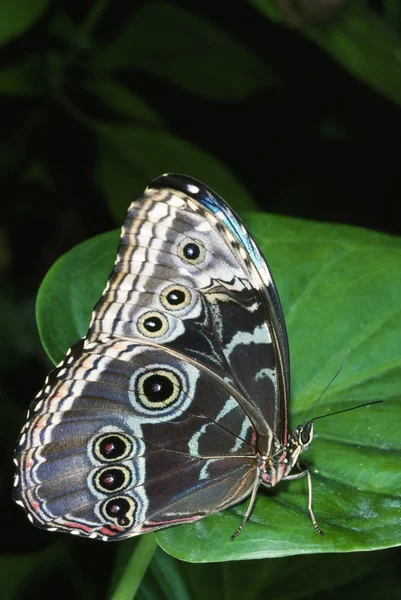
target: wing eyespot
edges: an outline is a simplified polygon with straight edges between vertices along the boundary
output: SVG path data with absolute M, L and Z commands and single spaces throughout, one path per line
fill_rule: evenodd
M 139 401 L 144 408 L 152 410 L 164 409 L 172 404 L 180 397 L 182 389 L 182 383 L 176 373 L 167 369 L 154 369 L 146 372 L 137 377 L 135 384 L 135 390 Z
M 175 311 L 180 310 L 187 307 L 191 303 L 192 296 L 189 290 L 183 286 L 174 284 L 165 288 L 161 293 L 160 300 L 164 308 Z
M 168 331 L 169 327 L 169 323 L 167 317 L 163 313 L 156 311 L 150 311 L 141 315 L 137 322 L 137 327 L 139 332 L 144 336 L 148 338 L 157 338 L 162 336 Z
M 128 496 L 124 495 L 111 498 L 105 501 L 101 506 L 101 513 L 105 519 L 121 527 L 127 528 L 133 525 L 137 506 L 134 500 Z
M 106 433 L 95 438 L 93 445 L 93 453 L 97 459 L 103 462 L 112 462 L 125 459 L 132 453 L 133 445 L 132 441 L 126 436 L 120 433 Z
M 125 466 L 118 465 L 118 466 L 105 467 L 97 471 L 94 476 L 93 481 L 95 488 L 99 491 L 105 493 L 112 493 L 121 491 L 128 487 L 132 481 L 132 475 L 130 469 Z
M 205 260 L 206 254 L 206 250 L 203 244 L 198 240 L 197 240 L 187 238 L 181 242 L 181 243 L 178 247 L 178 254 L 181 259 L 190 264 L 196 265 L 200 264 Z

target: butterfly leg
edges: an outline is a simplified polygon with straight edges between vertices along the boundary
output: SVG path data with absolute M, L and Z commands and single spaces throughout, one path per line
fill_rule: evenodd
M 310 472 L 307 468 L 298 473 L 286 476 L 281 479 L 286 481 L 299 479 L 302 477 L 306 476 L 308 481 L 308 511 L 313 525 L 315 529 L 319 534 L 324 535 L 324 532 L 320 528 L 317 523 L 312 507 L 312 480 Z
M 237 537 L 244 527 L 252 511 L 255 501 L 257 492 L 259 488 L 260 484 L 260 477 L 258 473 L 254 483 L 250 500 L 247 510 L 240 525 L 230 538 L 231 541 Z

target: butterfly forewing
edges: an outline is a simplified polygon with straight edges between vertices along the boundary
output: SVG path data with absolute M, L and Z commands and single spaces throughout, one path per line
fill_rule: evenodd
M 193 521 L 224 508 L 248 496 L 259 476 L 258 453 L 285 441 L 286 395 L 289 374 L 285 346 L 285 332 L 276 292 L 266 265 L 242 223 L 216 195 L 213 206 L 201 201 L 198 190 L 211 195 L 210 190 L 194 180 L 180 176 L 158 178 L 130 207 L 123 228 L 116 262 L 103 295 L 94 310 L 88 335 L 69 350 L 63 362 L 51 373 L 31 407 L 16 455 L 17 469 L 15 499 L 22 504 L 36 525 L 114 540 L 175 524 Z M 276 318 L 282 329 L 271 326 Z

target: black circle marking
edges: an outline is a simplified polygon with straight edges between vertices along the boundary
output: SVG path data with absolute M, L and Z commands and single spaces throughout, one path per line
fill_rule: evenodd
M 187 243 L 183 248 L 183 253 L 186 259 L 190 261 L 194 261 L 199 258 L 200 254 L 200 248 L 198 244 L 191 242 L 192 243 Z
M 163 326 L 163 324 L 160 318 L 156 316 L 152 316 L 147 318 L 143 321 L 143 326 L 148 332 L 152 333 L 157 332 L 161 330 Z
M 96 457 L 103 462 L 113 462 L 117 460 L 122 460 L 131 454 L 133 447 L 132 441 L 125 435 L 118 433 L 106 433 L 95 438 L 93 445 L 93 451 Z
M 175 306 L 179 305 L 183 303 L 186 297 L 185 294 L 186 293 L 179 289 L 174 289 L 170 291 L 169 291 L 166 297 L 167 302 L 173 306 Z
M 168 330 L 169 328 L 169 323 L 167 317 L 163 313 L 156 311 L 148 311 L 140 316 L 137 322 L 137 326 L 140 333 L 146 337 L 154 338 L 163 336 Z
M 133 524 L 136 510 L 136 504 L 134 500 L 128 496 L 120 496 L 111 498 L 102 504 L 101 511 L 105 518 L 112 521 L 116 524 L 122 527 L 128 527 Z
M 187 307 L 191 302 L 192 296 L 190 291 L 185 287 L 181 285 L 177 284 L 173 284 L 164 289 L 161 294 L 160 299 L 162 304 L 166 309 L 174 311 L 183 309 Z
M 143 384 L 143 390 L 149 402 L 164 402 L 169 399 L 172 395 L 174 391 L 174 385 L 168 377 L 164 375 L 152 375 L 145 380 Z
M 206 256 L 206 250 L 204 246 L 200 241 L 186 238 L 181 243 L 178 247 L 178 254 L 185 262 L 196 265 L 202 263 Z
M 97 471 L 94 477 L 94 484 L 96 489 L 102 492 L 110 493 L 123 490 L 132 482 L 132 475 L 130 469 L 125 466 L 110 466 Z
M 140 402 L 146 409 L 157 410 L 166 408 L 176 401 L 180 396 L 182 389 L 182 382 L 175 372 L 168 369 L 158 369 L 150 370 L 142 374 L 136 379 L 135 386 L 135 391 Z

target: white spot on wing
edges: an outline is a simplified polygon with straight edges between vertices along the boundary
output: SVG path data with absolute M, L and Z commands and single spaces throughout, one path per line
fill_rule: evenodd
M 256 381 L 263 379 L 267 377 L 271 380 L 274 385 L 276 385 L 276 371 L 275 369 L 263 368 L 257 373 L 255 377 Z
M 254 329 L 253 333 L 239 331 L 234 335 L 229 344 L 225 347 L 225 351 L 228 356 L 233 352 L 238 344 L 245 344 L 247 345 L 253 343 L 257 344 L 260 343 L 262 344 L 271 343 L 271 339 L 269 330 L 266 324 L 262 324 Z
M 244 439 L 246 439 L 246 435 L 250 425 L 249 421 L 247 417 L 245 417 L 242 424 L 241 430 L 239 436 L 236 440 L 235 443 L 230 452 L 235 453 L 240 447 L 243 442 Z
M 189 446 L 190 454 L 195 456 L 199 456 L 199 441 L 200 437 L 204 434 L 208 426 L 212 422 L 208 422 L 201 427 L 192 437 L 190 441 Z M 230 412 L 237 407 L 237 402 L 231 397 L 225 404 L 220 413 L 216 416 L 215 420 L 217 423 L 225 416 Z
M 209 222 L 205 220 L 205 221 L 200 222 L 195 228 L 196 231 L 199 232 L 207 232 L 211 231 L 212 228 Z
M 148 212 L 148 217 L 154 217 L 158 219 L 167 216 L 168 212 L 168 207 L 166 204 L 162 203 L 156 203 L 154 207 Z

